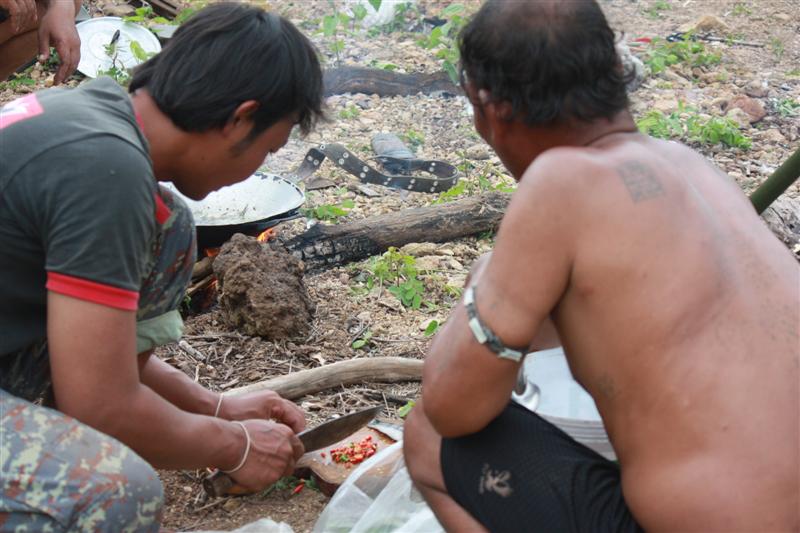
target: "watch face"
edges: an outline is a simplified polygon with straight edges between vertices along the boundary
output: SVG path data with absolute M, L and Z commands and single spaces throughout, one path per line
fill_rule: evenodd
M 86 20 L 76 25 L 81 41 L 81 58 L 77 69 L 85 75 L 92 78 L 103 72 L 115 67 L 122 69 L 130 69 L 142 63 L 161 50 L 161 45 L 156 36 L 149 30 L 134 23 L 124 21 L 118 17 L 100 17 Z

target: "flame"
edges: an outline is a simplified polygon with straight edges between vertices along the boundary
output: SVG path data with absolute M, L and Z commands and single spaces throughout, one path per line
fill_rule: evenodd
M 274 237 L 275 233 L 274 228 L 269 228 L 267 229 L 257 236 L 257 241 L 260 242 L 264 243 L 268 241 Z

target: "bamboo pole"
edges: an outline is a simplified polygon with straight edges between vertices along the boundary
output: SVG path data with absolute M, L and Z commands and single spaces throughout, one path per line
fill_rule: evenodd
M 800 149 L 798 149 L 763 183 L 750 195 L 750 199 L 759 215 L 768 207 L 784 192 L 785 192 L 800 175 Z

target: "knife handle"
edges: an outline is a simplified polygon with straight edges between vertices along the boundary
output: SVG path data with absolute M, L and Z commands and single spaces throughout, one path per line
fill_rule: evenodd
M 231 477 L 221 471 L 218 470 L 204 477 L 202 484 L 205 491 L 210 497 L 218 497 L 230 494 L 241 494 L 247 492 L 241 487 L 239 487 Z

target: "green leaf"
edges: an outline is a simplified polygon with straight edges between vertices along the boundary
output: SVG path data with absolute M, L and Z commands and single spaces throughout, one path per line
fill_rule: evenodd
M 427 336 L 431 336 L 438 330 L 439 326 L 439 322 L 436 320 L 432 320 L 428 325 L 424 331 L 424 335 Z
M 148 54 L 136 40 L 131 40 L 129 46 L 131 51 L 134 56 L 138 61 L 143 62 L 148 59 Z
M 442 12 L 443 17 L 450 17 L 450 16 L 462 13 L 464 10 L 464 4 L 451 4 L 445 8 Z
M 363 339 L 358 339 L 352 343 L 352 348 L 355 349 L 359 349 L 363 347 L 367 344 L 367 341 Z
M 353 10 L 353 14 L 356 20 L 360 21 L 364 19 L 368 13 L 367 9 L 363 5 L 359 4 L 352 8 Z
M 405 418 L 413 408 L 415 405 L 415 400 L 409 400 L 406 404 L 397 409 L 397 413 L 401 418 Z
M 371 5 L 376 12 L 380 9 L 382 2 L 382 0 L 368 0 L 370 5 Z
M 331 36 L 335 34 L 338 22 L 336 15 L 327 15 L 323 17 L 323 34 L 326 36 Z

